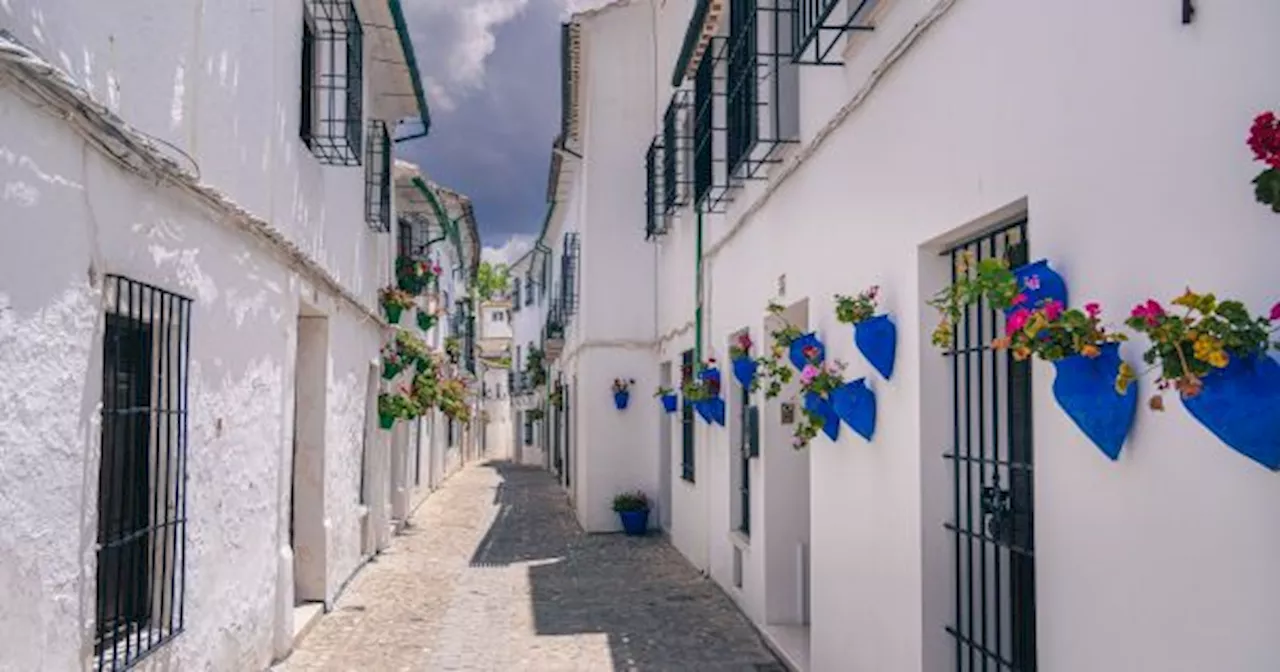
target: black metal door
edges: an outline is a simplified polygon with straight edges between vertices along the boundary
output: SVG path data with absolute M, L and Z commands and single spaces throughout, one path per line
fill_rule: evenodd
M 572 385 L 566 385 L 562 395 L 564 410 L 564 415 L 566 420 L 564 433 L 565 437 L 563 456 L 563 483 L 566 488 L 571 487 L 572 483 L 571 472 L 572 436 L 573 424 L 571 412 L 572 411 L 570 401 L 572 389 Z
M 992 350 L 990 342 L 1003 333 L 1004 317 L 987 304 L 967 307 L 955 328 L 951 348 L 953 449 L 945 456 L 953 467 L 953 518 L 945 525 L 953 534 L 955 596 L 953 620 L 946 630 L 955 638 L 956 671 L 1034 672 L 1036 668 L 1036 626 L 1030 362 L 1015 362 L 1007 351 Z M 962 265 L 1002 256 L 1014 267 L 1027 262 L 1026 224 L 1024 220 L 948 250 L 954 282 Z
M 739 530 L 745 535 L 749 536 L 751 531 L 751 496 L 750 459 L 758 454 L 758 416 L 757 409 L 751 405 L 751 396 L 750 387 L 740 386 L 741 393 L 740 438 L 739 444 L 740 498 L 741 519 L 739 523 Z

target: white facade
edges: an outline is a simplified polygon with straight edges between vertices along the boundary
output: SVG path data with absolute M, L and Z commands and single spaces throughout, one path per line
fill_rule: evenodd
M 618 490 L 641 487 L 661 502 L 670 486 L 669 537 L 687 557 L 717 580 L 796 668 L 825 671 L 956 670 L 956 576 L 952 469 L 943 456 L 953 448 L 952 371 L 928 337 L 937 317 L 924 301 L 947 283 L 950 263 L 942 251 L 973 235 L 1026 217 L 1031 259 L 1047 258 L 1069 281 L 1074 304 L 1096 299 L 1114 324 L 1148 296 L 1166 300 L 1191 287 L 1240 298 L 1258 313 L 1276 301 L 1270 252 L 1280 246 L 1280 220 L 1254 200 L 1250 181 L 1259 170 L 1244 143 L 1252 116 L 1274 104 L 1280 89 L 1268 66 L 1280 53 L 1267 31 L 1280 20 L 1280 7 L 1265 3 L 1205 4 L 1183 25 L 1178 1 L 1029 3 L 1006 0 L 880 0 L 866 18 L 876 29 L 837 40 L 834 67 L 798 66 L 798 135 L 761 177 L 734 190 L 724 212 L 697 217 L 691 206 L 680 209 L 652 250 L 644 246 L 644 155 L 674 92 L 669 83 L 696 1 L 623 2 L 572 19 L 578 41 L 568 68 L 577 105 L 566 113 L 571 132 L 556 210 L 542 240 L 557 251 L 566 230 L 582 235 L 580 302 L 558 370 L 572 383 L 574 501 L 587 530 L 616 529 L 606 504 Z M 1280 621 L 1280 581 L 1267 562 L 1280 555 L 1280 535 L 1269 514 L 1280 502 L 1274 474 L 1227 448 L 1173 402 L 1163 415 L 1142 410 L 1117 463 L 1104 458 L 1057 407 L 1051 391 L 1053 367 L 1033 365 L 1035 668 L 1047 672 L 1227 669 L 1260 672 L 1276 668 L 1280 646 L 1267 630 Z M 872 371 L 834 315 L 833 294 L 853 294 L 876 284 L 898 326 L 898 361 L 892 381 L 871 374 L 880 423 L 870 444 L 848 430 L 795 453 L 777 401 L 753 398 L 761 413 L 761 455 L 749 460 L 750 536 L 740 527 L 739 386 L 728 381 L 728 343 L 743 328 L 763 344 L 767 302 L 778 299 L 802 327 L 816 331 L 854 379 Z M 658 381 L 679 380 L 682 352 L 698 349 L 721 362 L 729 407 L 727 427 L 694 422 L 693 479 L 683 479 L 680 415 L 662 416 L 648 395 Z M 614 411 L 607 384 L 619 375 L 637 378 L 630 410 Z M 1144 342 L 1123 349 L 1135 363 Z
M 308 601 L 327 608 L 366 559 L 386 545 L 391 526 L 423 492 L 430 458 L 409 462 L 407 423 L 390 432 L 378 430 L 379 348 L 392 334 L 378 307 L 378 289 L 391 283 L 396 239 L 366 224 L 366 169 L 372 162 L 359 151 L 362 166 L 324 166 L 299 136 L 304 2 L 240 2 L 213 10 L 197 0 L 183 0 L 130 9 L 58 0 L 16 0 L 0 3 L 0 296 L 0 514 L 0 586 L 7 598 L 0 615 L 6 633 L 0 669 L 76 670 L 94 666 L 99 604 L 99 475 L 103 445 L 106 315 L 117 311 L 117 275 L 191 300 L 183 403 L 163 408 L 184 413 L 182 458 L 155 458 L 157 444 L 180 441 L 177 429 L 165 437 L 160 402 L 151 397 L 143 449 L 152 451 L 146 521 L 179 520 L 182 536 L 152 529 L 142 553 L 157 553 L 163 538 L 175 552 L 162 562 L 182 569 L 180 590 L 167 593 L 154 573 L 138 581 L 150 614 L 128 616 L 135 631 L 174 637 L 151 651 L 137 669 L 253 670 L 289 653 L 295 632 L 295 606 Z M 363 119 L 350 124 L 370 147 L 367 120 L 427 119 L 409 45 L 396 1 L 357 0 L 363 30 Z M 174 319 L 125 300 L 137 325 L 181 339 Z M 172 476 L 172 490 L 159 487 L 161 476 Z M 416 120 L 401 135 L 421 131 Z

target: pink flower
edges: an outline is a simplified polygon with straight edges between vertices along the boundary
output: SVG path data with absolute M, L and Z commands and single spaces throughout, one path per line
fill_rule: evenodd
M 1270 321 L 1280 321 L 1280 302 L 1278 302 L 1271 308 L 1269 316 Z
M 1055 321 L 1061 317 L 1064 307 L 1062 303 L 1055 299 L 1047 302 L 1043 307 L 1044 314 L 1047 320 L 1051 321 Z
M 1038 275 L 1031 275 L 1026 278 L 1024 285 L 1026 288 L 1034 291 L 1040 289 L 1041 284 Z
M 1025 293 L 1018 293 L 1012 300 L 1011 305 L 1015 306 L 1020 305 L 1026 302 L 1028 298 Z
M 812 345 L 808 345 L 803 348 L 802 352 L 806 360 L 812 361 L 817 359 L 818 355 L 818 351 L 817 347 Z
M 1097 302 L 1085 304 L 1085 310 L 1089 317 L 1095 319 L 1099 317 L 1101 310 L 1100 306 Z
M 1158 325 L 1158 318 L 1163 317 L 1165 314 L 1161 305 L 1154 300 L 1149 299 L 1145 304 L 1140 304 L 1132 310 L 1131 316 L 1144 319 L 1146 323 L 1149 327 L 1154 327 Z
M 800 380 L 802 385 L 807 386 L 812 383 L 813 379 L 820 373 L 819 369 L 811 364 L 807 364 L 801 373 Z
M 1020 308 L 1013 313 L 1009 317 L 1006 324 L 1006 334 L 1010 336 L 1019 331 L 1025 326 L 1031 313 L 1026 308 Z

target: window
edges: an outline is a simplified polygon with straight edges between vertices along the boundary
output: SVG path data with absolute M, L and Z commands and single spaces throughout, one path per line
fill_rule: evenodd
M 792 58 L 795 63 L 817 65 L 839 65 L 840 61 L 832 56 L 841 36 L 852 31 L 869 31 L 875 28 L 867 21 L 879 0 L 849 0 L 847 15 L 842 19 L 836 16 L 835 9 L 840 0 L 796 0 L 796 10 L 793 14 L 793 28 Z
M 391 140 L 385 123 L 379 120 L 373 120 L 369 125 L 368 155 L 365 168 L 366 178 L 365 204 L 366 208 L 366 221 L 372 230 L 379 232 L 389 231 L 391 215 Z
M 713 136 L 714 100 L 713 92 L 715 61 L 711 53 L 715 46 L 711 46 L 699 64 L 695 76 L 694 103 L 694 201 L 701 207 L 710 193 L 714 176 Z
M 577 289 L 576 280 L 580 247 L 580 238 L 578 232 L 566 232 L 564 237 L 562 263 L 561 284 L 561 311 L 564 318 L 570 318 L 576 314 L 577 304 Z
M 525 305 L 531 305 L 535 299 L 534 284 L 532 276 L 526 276 L 525 281 Z
M 186 443 L 188 424 L 187 394 L 191 300 L 120 276 L 106 276 L 106 313 L 103 355 L 102 421 L 97 522 L 96 615 L 95 652 L 97 669 L 122 669 L 133 666 L 141 657 L 175 637 L 184 629 L 186 526 Z
M 521 284 L 518 278 L 515 278 L 512 283 L 513 287 L 512 292 L 513 300 L 513 304 L 512 308 L 513 312 L 519 311 L 522 304 L 521 299 Z
M 527 410 L 523 412 L 524 420 L 524 445 L 532 445 L 534 442 L 534 421 L 532 411 Z
M 681 412 L 682 430 L 682 456 L 681 460 L 682 470 L 682 478 L 693 483 L 695 479 L 694 414 L 692 406 L 684 401 Z M 682 385 L 693 379 L 694 353 L 692 349 L 683 353 L 681 357 L 681 375 Z
M 300 137 L 320 162 L 329 165 L 357 166 L 362 162 L 363 126 L 363 31 L 353 0 L 309 0 L 304 15 L 301 62 Z

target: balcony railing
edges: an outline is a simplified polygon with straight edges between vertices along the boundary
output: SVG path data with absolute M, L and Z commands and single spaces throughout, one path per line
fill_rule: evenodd
M 841 61 L 833 57 L 832 53 L 838 44 L 841 36 L 853 31 L 869 31 L 875 28 L 866 21 L 879 0 L 849 0 L 847 14 L 843 17 L 832 16 L 841 4 L 840 0 L 791 0 L 796 4 L 792 28 L 792 60 L 796 63 L 815 65 L 841 65 Z

